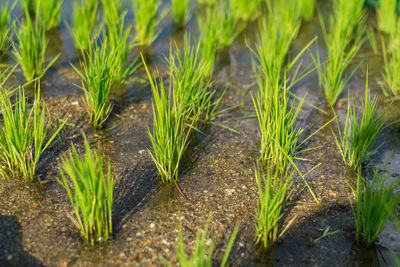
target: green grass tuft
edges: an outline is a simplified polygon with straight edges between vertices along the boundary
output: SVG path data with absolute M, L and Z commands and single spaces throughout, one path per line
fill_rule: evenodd
M 12 37 L 11 16 L 11 12 L 12 12 L 17 2 L 14 2 L 14 4 L 10 5 L 10 0 L 8 0 L 1 6 L 0 13 L 0 59 L 2 55 L 6 53 L 6 52 L 10 46 Z
M 182 225 L 180 220 L 178 226 L 179 231 L 178 240 L 178 245 L 175 249 L 179 264 L 179 266 L 184 267 L 209 267 L 213 266 L 212 256 L 215 248 L 214 241 L 209 242 L 208 229 L 211 218 L 210 216 L 202 232 L 203 233 L 197 232 L 196 234 L 196 238 L 193 252 L 190 256 L 186 250 L 184 242 L 183 235 Z M 238 230 L 238 226 L 236 226 L 232 233 L 220 265 L 222 267 L 226 266 L 228 258 L 234 243 Z M 163 262 L 168 266 L 174 266 L 172 263 L 167 261 L 166 259 L 162 258 Z
M 276 170 L 274 171 L 267 167 L 266 175 L 258 165 L 255 173 L 259 198 L 257 207 L 255 211 L 256 223 L 256 227 L 255 242 L 266 249 L 270 248 L 279 237 L 283 234 L 285 230 L 280 233 L 279 224 L 283 215 L 283 210 L 292 192 L 291 185 L 292 187 L 292 179 L 294 172 L 292 171 L 281 178 Z
M 114 180 L 111 176 L 111 168 L 109 162 L 106 175 L 103 171 L 103 159 L 100 153 L 93 153 L 87 141 L 86 136 L 84 136 L 85 151 L 86 153 L 84 157 L 79 156 L 75 147 L 72 144 L 72 150 L 67 157 L 63 157 L 60 169 L 61 178 L 59 182 L 66 190 L 72 205 L 75 215 L 72 219 L 74 224 L 79 228 L 81 235 L 87 243 L 93 245 L 97 242 L 106 241 L 112 233 L 112 217 L 113 195 Z M 70 186 L 66 176 L 70 178 L 73 186 Z
M 338 123 L 339 138 L 335 138 L 338 147 L 341 153 L 344 162 L 350 167 L 354 169 L 358 168 L 362 163 L 369 159 L 371 155 L 375 153 L 379 146 L 374 149 L 372 149 L 378 136 L 385 127 L 388 117 L 388 115 L 384 113 L 378 113 L 377 99 L 376 96 L 371 100 L 367 79 L 365 91 L 365 98 L 362 104 L 362 109 L 361 114 L 357 112 L 355 106 L 349 103 L 347 113 L 345 126 L 343 132 L 341 131 Z
M 394 214 L 397 207 L 400 201 L 400 194 L 394 192 L 400 181 L 400 177 L 389 183 L 386 178 L 386 174 L 382 175 L 376 170 L 371 183 L 366 179 L 363 178 L 360 172 L 358 172 L 355 207 L 352 205 L 353 212 L 356 226 L 356 239 L 367 246 L 373 245 L 385 227 L 388 221 Z
M 90 48 L 93 40 L 96 40 L 100 33 L 101 29 L 98 25 L 98 1 L 82 0 L 75 0 L 73 4 L 72 21 L 72 25 L 67 25 L 69 31 L 73 37 L 76 49 L 82 51 L 86 50 Z
M 50 134 L 51 121 L 46 112 L 45 104 L 40 99 L 39 89 L 36 95 L 31 109 L 28 108 L 28 102 L 21 88 L 10 90 L 6 90 L 3 86 L 5 81 L 0 86 L 1 90 L 0 95 L 1 113 L 3 120 L 3 125 L 0 134 L 0 157 L 3 163 L 0 169 L 1 175 L 5 178 L 16 178 L 20 177 L 28 181 L 33 181 L 41 155 L 49 146 L 56 137 L 66 122 L 62 123 L 54 132 Z M 11 94 L 16 91 L 18 92 L 14 103 L 11 102 Z
M 57 59 L 58 56 L 53 59 L 49 64 L 45 65 L 45 54 L 47 46 L 47 42 L 45 32 L 45 28 L 41 27 L 37 21 L 33 24 L 30 17 L 28 13 L 26 13 L 26 19 L 24 23 L 20 23 L 18 31 L 15 33 L 17 41 L 14 47 L 13 55 L 16 62 L 21 66 L 25 79 L 29 82 L 35 79 L 43 77 L 45 73 Z

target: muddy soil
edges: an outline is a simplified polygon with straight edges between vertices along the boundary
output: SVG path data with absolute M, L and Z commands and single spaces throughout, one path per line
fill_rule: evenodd
M 288 230 L 271 251 L 261 251 L 254 246 L 254 211 L 257 201 L 254 171 L 259 154 L 260 136 L 251 98 L 255 91 L 251 69 L 251 55 L 244 43 L 254 44 L 256 40 L 255 25 L 250 25 L 229 50 L 220 52 L 216 65 L 214 86 L 220 94 L 228 87 L 222 104 L 223 108 L 238 105 L 243 99 L 243 106 L 231 110 L 217 117 L 218 122 L 237 130 L 240 135 L 214 125 L 202 128 L 202 132 L 194 135 L 190 148 L 185 156 L 178 183 L 186 198 L 181 195 L 175 185 L 163 186 L 158 179 L 156 169 L 149 155 L 151 146 L 147 133 L 147 125 L 152 126 L 151 93 L 142 68 L 123 87 L 113 92 L 113 112 L 104 129 L 96 131 L 89 125 L 80 89 L 72 84 L 80 82 L 69 63 L 77 64 L 79 56 L 74 49 L 72 40 L 63 22 L 59 30 L 49 33 L 49 55 L 62 54 L 41 85 L 48 111 L 57 118 L 67 119 L 70 124 L 63 129 L 60 136 L 42 157 L 38 172 L 38 181 L 30 184 L 15 180 L 0 180 L 0 266 L 162 266 L 161 256 L 176 264 L 175 249 L 178 233 L 178 220 L 182 221 L 184 236 L 188 246 L 192 247 L 197 230 L 202 229 L 208 218 L 212 216 L 210 227 L 216 246 L 215 262 L 221 259 L 233 228 L 237 223 L 240 227 L 229 261 L 234 266 L 389 266 L 393 264 L 393 253 L 400 255 L 400 238 L 393 224 L 389 224 L 379 239 L 379 245 L 368 249 L 359 247 L 354 240 L 355 228 L 350 204 L 354 200 L 351 189 L 355 181 L 355 174 L 345 167 L 335 144 L 331 129 L 337 129 L 334 124 L 322 129 L 305 143 L 304 148 L 316 148 L 300 155 L 308 161 L 296 161 L 303 174 L 318 166 L 305 177 L 320 202 L 318 206 L 299 175 L 295 177 L 294 191 L 283 220 L 283 227 L 295 218 Z M 73 143 L 80 151 L 84 151 L 82 132 L 87 135 L 91 146 L 99 150 L 112 163 L 112 172 L 115 178 L 115 201 L 113 211 L 113 234 L 111 240 L 93 248 L 85 245 L 69 218 L 72 211 L 66 192 L 58 182 L 60 157 L 66 155 Z M 354 66 L 361 64 L 351 81 L 349 92 L 345 91 L 337 106 L 339 120 L 343 123 L 347 106 L 347 95 L 356 102 L 363 97 L 367 63 L 369 67 L 371 91 L 379 97 L 383 108 L 392 104 L 383 99 L 377 81 L 381 74 L 382 60 L 379 55 L 374 55 L 366 42 Z M 389 176 L 395 178 L 400 174 L 400 126 L 395 124 L 385 129 L 378 142 L 385 142 L 365 168 L 366 172 L 374 168 L 384 169 L 387 163 L 391 164 Z M 162 33 L 148 53 L 148 63 L 152 71 L 158 70 L 164 77 L 167 73 L 163 56 L 168 54 L 171 37 L 181 43 L 184 31 L 174 28 L 168 15 L 162 23 Z M 317 74 L 314 72 L 292 89 L 295 94 L 306 99 L 308 103 L 329 111 L 319 88 Z M 332 118 L 332 114 L 322 112 L 304 104 L 297 127 L 305 128 L 302 139 L 313 133 Z M 325 55 L 318 18 L 303 24 L 299 35 L 293 45 L 292 56 L 316 35 L 320 37 L 319 42 L 312 45 L 311 52 L 321 51 Z M 330 1 L 319 1 L 319 7 L 325 15 L 329 12 Z M 71 1 L 65 0 L 63 17 L 67 20 L 71 10 Z M 193 17 L 187 29 L 196 34 L 196 21 Z M 305 54 L 301 63 L 306 67 L 312 63 L 310 56 Z M 329 226 L 333 234 L 316 241 Z M 23 81 L 18 69 L 13 77 L 14 81 Z M 374 17 L 371 13 L 369 24 L 374 25 Z M 395 120 L 400 117 L 394 112 L 391 119 Z M 132 59 L 140 52 L 135 50 Z

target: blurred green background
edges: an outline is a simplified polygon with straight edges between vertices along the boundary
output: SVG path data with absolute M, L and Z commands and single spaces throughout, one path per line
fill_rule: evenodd
M 368 6 L 373 8 L 379 5 L 379 0 L 366 0 L 366 3 Z M 400 12 L 400 0 L 397 0 L 397 10 L 399 14 Z

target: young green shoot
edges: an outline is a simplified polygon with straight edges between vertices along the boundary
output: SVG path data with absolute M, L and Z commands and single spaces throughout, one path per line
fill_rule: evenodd
M 118 58 L 121 54 L 110 49 L 107 38 L 102 42 L 101 47 L 95 42 L 93 43 L 88 51 L 84 53 L 84 56 L 80 63 L 81 70 L 74 66 L 73 67 L 81 78 L 81 85 L 76 85 L 84 91 L 84 96 L 86 108 L 90 116 L 90 120 L 95 128 L 101 128 L 110 114 L 112 109 L 112 105 L 109 100 L 112 87 L 117 80 L 117 76 L 115 70 L 120 67 Z
M 186 25 L 190 19 L 191 15 L 191 4 L 192 0 L 171 0 L 171 14 L 173 22 L 177 25 L 182 26 Z
M 209 267 L 214 266 L 212 258 L 214 252 L 215 246 L 212 238 L 210 244 L 208 234 L 208 229 L 211 218 L 210 216 L 202 232 L 203 233 L 197 232 L 196 235 L 196 240 L 195 240 L 193 253 L 190 255 L 186 250 L 184 242 L 182 225 L 180 220 L 178 226 L 179 231 L 178 240 L 178 245 L 175 249 L 179 264 L 179 266 L 184 267 Z M 238 230 L 238 226 L 236 226 L 232 233 L 226 249 L 225 250 L 224 256 L 219 266 L 223 267 L 226 266 L 228 259 L 236 237 Z M 162 259 L 166 265 L 171 267 L 175 265 L 163 258 Z
M 291 171 L 281 178 L 276 169 L 274 172 L 271 168 L 267 168 L 266 174 L 258 165 L 255 174 L 257 185 L 259 198 L 256 210 L 255 209 L 256 226 L 255 242 L 259 245 L 266 249 L 270 248 L 278 238 L 282 236 L 290 224 L 285 229 L 281 230 L 279 226 L 281 221 L 286 203 L 292 192 L 291 185 L 292 187 L 292 178 L 295 171 Z
M 100 32 L 101 27 L 98 26 L 98 1 L 78 0 L 74 0 L 73 6 L 72 19 L 72 25 L 67 25 L 69 31 L 73 37 L 76 49 L 80 51 L 84 51 L 90 48 L 93 41 L 96 40 Z
M 394 214 L 397 207 L 400 201 L 400 194 L 394 192 L 400 181 L 400 177 L 389 183 L 386 177 L 387 174 L 380 175 L 377 169 L 376 171 L 375 169 L 372 181 L 363 178 L 360 172 L 358 172 L 357 183 L 357 188 L 355 194 L 355 207 L 352 205 L 356 228 L 356 239 L 363 244 L 367 246 L 370 246 L 374 244 L 385 227 L 388 221 Z
M 8 0 L 1 6 L 0 13 L 0 59 L 2 55 L 6 53 L 6 52 L 10 46 L 11 42 L 12 29 L 11 24 L 11 13 L 13 10 L 17 2 L 14 2 L 14 4 L 10 5 L 10 0 Z
M 347 69 L 361 47 L 362 42 L 361 37 L 365 30 L 365 25 L 366 17 L 363 10 L 363 2 L 356 0 L 334 0 L 334 12 L 329 18 L 329 25 L 330 31 L 328 32 L 322 17 L 320 15 L 320 21 L 322 28 L 324 38 L 327 48 L 328 55 L 327 62 L 323 65 L 321 65 L 318 52 L 316 63 L 320 79 L 320 83 L 324 90 L 326 100 L 329 105 L 334 106 L 342 92 L 347 85 L 352 75 L 346 73 Z
M 36 95 L 31 109 L 28 108 L 28 102 L 21 88 L 7 91 L 1 86 L 0 98 L 1 110 L 1 114 L 3 118 L 3 125 L 0 134 L 0 157 L 3 164 L 0 169 L 0 174 L 5 178 L 16 179 L 20 177 L 30 182 L 34 179 L 40 158 L 42 154 L 49 146 L 56 137 L 66 122 L 63 123 L 50 134 L 51 120 L 47 114 L 44 102 L 40 98 L 39 89 Z M 18 92 L 14 103 L 11 102 L 11 93 L 16 91 Z
M 39 16 L 40 22 L 45 29 L 48 30 L 58 27 L 61 15 L 61 9 L 63 1 L 64 0 L 38 0 L 37 4 L 39 5 L 38 11 L 39 9 Z
M 85 136 L 84 135 L 85 157 L 79 155 L 74 145 L 72 143 L 72 150 L 67 157 L 63 157 L 60 169 L 61 178 L 59 182 L 66 190 L 72 205 L 75 217 L 70 216 L 75 226 L 79 228 L 81 235 L 87 243 L 93 245 L 97 242 L 106 241 L 112 233 L 112 216 L 114 180 L 111 176 L 111 170 L 110 163 L 108 163 L 106 173 L 103 170 L 104 166 L 101 154 L 92 151 Z
M 132 0 L 133 6 L 133 12 L 135 17 L 134 19 L 136 27 L 136 41 L 138 45 L 149 46 L 153 43 L 159 34 L 160 33 L 157 28 L 165 14 L 162 14 L 159 18 L 157 14 L 160 6 L 159 0 Z
M 28 13 L 26 13 L 26 18 L 24 23 L 20 23 L 18 31 L 16 31 L 15 35 L 17 40 L 14 46 L 13 55 L 16 62 L 21 66 L 25 79 L 29 82 L 35 79 L 43 77 L 48 69 L 52 66 L 53 63 L 57 60 L 58 56 L 53 59 L 49 64 L 45 65 L 45 54 L 47 46 L 47 42 L 45 32 L 45 28 L 41 27 L 37 20 L 35 24 L 33 24 L 30 17 Z
M 343 161 L 350 167 L 354 169 L 358 168 L 363 163 L 367 160 L 376 152 L 380 145 L 373 150 L 373 146 L 378 136 L 383 130 L 388 119 L 388 114 L 384 113 L 378 113 L 377 99 L 376 95 L 372 100 L 368 86 L 368 79 L 366 80 L 365 97 L 361 107 L 361 113 L 356 111 L 355 105 L 348 104 L 348 108 L 345 125 L 343 132 L 341 131 L 338 123 L 339 138 L 334 138 L 342 156 Z

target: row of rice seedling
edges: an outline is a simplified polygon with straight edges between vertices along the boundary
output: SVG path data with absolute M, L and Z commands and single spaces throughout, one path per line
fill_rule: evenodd
M 186 251 L 184 242 L 182 226 L 181 221 L 179 221 L 178 228 L 179 232 L 178 237 L 178 245 L 175 250 L 178 260 L 180 267 L 187 267 L 198 266 L 209 267 L 214 266 L 212 259 L 213 253 L 215 248 L 214 241 L 208 242 L 208 229 L 211 218 L 210 216 L 202 232 L 203 233 L 197 232 L 193 251 L 191 255 Z M 238 227 L 236 226 L 232 233 L 220 265 L 222 267 L 226 266 L 228 259 L 236 237 L 238 231 Z M 163 258 L 162 257 L 163 262 L 168 266 L 174 266 L 172 263 Z
M 362 35 L 365 30 L 365 25 L 366 17 L 363 9 L 364 1 L 352 0 L 334 0 L 333 13 L 329 18 L 329 32 L 322 17 L 320 15 L 320 21 L 326 46 L 327 47 L 328 57 L 325 63 L 321 64 L 318 53 L 316 58 L 320 80 L 320 84 L 323 88 L 326 100 L 329 105 L 334 106 L 342 92 L 347 85 L 352 75 L 346 72 L 351 62 L 356 55 L 362 43 Z
M 3 86 L 11 73 L 6 74 L 7 70 L 0 75 L 1 84 L 0 82 L 0 94 L 1 114 L 3 119 L 3 123 L 0 133 L 0 157 L 3 163 L 0 169 L 0 174 L 5 178 L 15 178 L 20 177 L 28 181 L 32 181 L 35 176 L 41 154 L 45 151 L 56 137 L 67 121 L 65 121 L 51 133 L 49 132 L 52 121 L 46 111 L 45 103 L 41 100 L 39 89 L 35 96 L 32 107 L 28 108 L 28 101 L 20 87 L 13 89 L 7 89 Z M 14 104 L 10 98 L 15 91 L 16 97 Z

